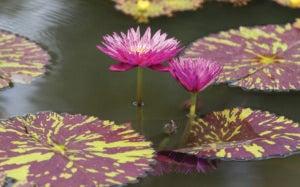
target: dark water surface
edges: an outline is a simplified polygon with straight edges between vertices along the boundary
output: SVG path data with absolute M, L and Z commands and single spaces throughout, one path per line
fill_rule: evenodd
M 136 70 L 119 73 L 110 72 L 107 67 L 116 62 L 96 49 L 96 44 L 102 40 L 102 36 L 114 32 L 126 31 L 129 27 L 138 25 L 132 18 L 114 10 L 112 1 L 106 0 L 0 0 L 0 28 L 25 36 L 37 42 L 50 52 L 52 59 L 46 74 L 39 78 L 30 85 L 14 84 L 12 88 L 5 89 L 0 91 L 0 109 L 9 116 L 21 115 L 34 112 L 49 110 L 59 112 L 78 113 L 97 116 L 101 119 L 107 119 L 114 120 L 119 123 L 130 122 L 135 126 L 136 122 L 136 108 L 130 104 L 135 99 L 136 91 Z M 227 4 L 207 3 L 204 8 L 198 11 L 178 13 L 172 18 L 163 17 L 154 19 L 148 24 L 155 30 L 159 29 L 180 40 L 186 45 L 198 38 L 206 35 L 242 25 L 249 26 L 267 24 L 284 24 L 288 22 L 293 22 L 296 17 L 300 17 L 300 10 L 286 8 L 266 0 L 256 0 L 248 6 L 237 8 Z M 171 174 L 160 177 L 150 177 L 143 179 L 138 183 L 130 186 L 160 187 L 171 186 L 179 187 L 184 186 L 219 187 L 280 187 L 284 186 L 289 187 L 300 186 L 300 155 L 296 155 L 283 159 L 273 159 L 262 161 L 240 162 L 223 162 L 217 170 L 206 174 L 185 175 Z M 144 70 L 144 100 L 146 104 L 143 109 L 144 131 L 147 137 L 154 137 L 159 134 L 164 123 L 172 119 L 179 125 L 179 129 L 182 131 L 186 112 L 180 108 L 183 102 L 189 98 L 189 94 L 176 83 L 168 74 Z M 279 115 L 283 115 L 295 121 L 300 122 L 299 108 L 300 98 L 299 92 L 279 93 L 246 92 L 238 88 L 231 88 L 224 85 L 210 87 L 200 94 L 199 98 L 202 103 L 201 114 L 236 106 L 248 107 L 270 111 Z M 176 143 L 176 136 L 172 139 Z M 143 29 L 148 25 L 142 25 Z

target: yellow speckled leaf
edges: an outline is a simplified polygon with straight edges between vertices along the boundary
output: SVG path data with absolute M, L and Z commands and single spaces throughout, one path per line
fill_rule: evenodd
M 196 155 L 204 157 L 240 160 L 259 159 L 290 155 L 300 150 L 300 129 L 299 124 L 292 121 L 281 116 L 277 116 L 271 113 L 264 111 L 254 110 L 247 108 L 233 108 L 209 114 L 202 118 L 197 119 L 197 122 L 193 123 L 186 148 L 178 150 L 177 151 Z
M 290 24 L 284 25 L 271 25 L 251 27 L 241 27 L 237 30 L 232 29 L 228 31 L 215 34 L 199 39 L 191 44 L 184 52 L 183 57 L 190 57 L 195 58 L 200 56 L 207 59 L 215 61 L 222 65 L 223 69 L 217 81 L 219 83 L 227 83 L 232 86 L 238 86 L 248 90 L 280 91 L 299 90 L 300 88 L 300 57 L 299 53 L 300 49 L 300 33 L 298 29 Z
M 26 83 L 30 83 L 35 77 L 39 76 L 45 72 L 45 67 L 49 62 L 50 57 L 46 51 L 42 49 L 39 45 L 23 37 L 10 33 L 6 31 L 0 31 L 0 88 L 8 86 L 10 82 Z
M 171 16 L 173 12 L 177 11 L 194 10 L 200 7 L 204 1 L 205 0 L 151 0 L 153 1 L 147 0 L 138 0 L 134 1 L 130 0 L 113 0 L 116 4 L 116 9 L 120 10 L 127 14 L 131 15 L 139 22 L 148 22 L 148 18 L 151 17 L 157 17 L 162 15 L 166 15 Z
M 5 171 L 8 177 L 12 177 L 20 181 L 28 181 L 33 182 L 40 186 L 108 186 L 119 185 L 136 180 L 136 178 L 145 174 L 145 171 L 151 169 L 150 165 L 153 161 L 154 150 L 150 147 L 151 143 L 144 140 L 144 137 L 135 132 L 127 125 L 117 125 L 110 121 L 102 121 L 95 117 L 87 116 L 66 114 L 62 115 L 52 112 L 47 112 L 38 114 L 30 114 L 24 117 L 15 117 L 8 120 L 4 120 L 0 121 L 0 140 L 2 144 L 0 148 L 0 171 Z

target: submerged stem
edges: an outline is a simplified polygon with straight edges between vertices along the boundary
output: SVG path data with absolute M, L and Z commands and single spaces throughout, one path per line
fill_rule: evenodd
M 143 134 L 143 107 L 139 106 L 137 108 L 137 131 Z
M 137 101 L 137 106 L 140 107 L 143 105 L 142 98 L 142 77 L 143 79 L 142 74 L 142 67 L 137 67 L 137 99 L 136 103 Z

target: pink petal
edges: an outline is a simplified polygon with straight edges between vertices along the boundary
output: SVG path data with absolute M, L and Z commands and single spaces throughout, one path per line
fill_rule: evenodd
M 156 64 L 154 65 L 148 66 L 148 68 L 149 68 L 156 71 L 165 72 L 169 71 L 169 67 L 167 66 L 165 66 L 160 64 Z
M 136 67 L 136 65 L 132 65 L 127 63 L 120 63 L 112 65 L 109 67 L 109 70 L 114 71 L 121 71 L 119 72 L 123 71 L 126 71 L 132 69 Z

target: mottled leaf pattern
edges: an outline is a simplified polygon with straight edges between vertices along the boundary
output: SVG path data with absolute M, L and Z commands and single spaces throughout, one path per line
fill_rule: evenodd
M 293 27 L 294 27 L 300 31 L 300 18 L 296 18 L 295 22 L 293 23 Z
M 116 9 L 120 10 L 127 14 L 131 15 L 139 22 L 149 22 L 148 18 L 151 17 L 157 17 L 162 15 L 166 15 L 171 16 L 173 12 L 178 11 L 192 10 L 196 10 L 197 8 L 201 7 L 204 0 L 151 0 L 139 0 L 135 1 L 129 0 L 112 0 L 117 4 L 115 5 Z
M 285 156 L 300 150 L 300 129 L 299 124 L 280 116 L 280 117 L 266 111 L 253 110 L 248 108 L 233 108 L 209 114 L 202 118 L 198 118 L 197 120 L 192 126 L 187 145 L 188 148 L 182 149 L 177 151 L 196 155 L 204 157 L 242 160 L 255 159 L 261 159 L 270 157 Z
M 0 175 L 0 185 L 1 187 L 6 186 L 21 187 L 33 187 L 37 186 L 33 183 L 29 183 L 26 181 L 15 181 L 15 179 L 10 178 L 6 178 L 7 176 L 5 172 L 1 172 Z
M 242 87 L 246 89 L 253 89 L 271 91 L 275 91 L 300 90 L 300 31 L 289 23 L 283 26 L 275 25 L 260 26 L 251 28 L 244 27 L 240 27 L 239 30 L 231 30 L 217 34 L 213 34 L 207 37 L 202 38 L 194 42 L 188 47 L 184 53 L 184 57 L 196 57 L 201 56 L 205 58 L 213 60 L 223 65 L 223 70 L 218 79 L 218 83 L 227 82 L 231 85 Z
M 5 171 L 8 177 L 11 177 L 21 181 L 32 181 L 38 185 L 43 186 L 105 186 L 120 185 L 129 182 L 135 181 L 138 176 L 144 175 L 145 171 L 151 169 L 150 165 L 153 161 L 154 150 L 150 148 L 150 142 L 144 141 L 144 137 L 130 129 L 128 125 L 117 125 L 109 121 L 102 121 L 95 117 L 66 114 L 62 115 L 52 112 L 46 112 L 38 114 L 30 114 L 24 117 L 17 117 L 6 120 L 0 121 L 0 171 Z
M 0 186 L 4 186 L 6 176 L 5 172 L 0 172 Z
M 35 77 L 40 75 L 45 72 L 45 67 L 49 62 L 50 57 L 46 51 L 42 49 L 39 45 L 23 37 L 10 33 L 6 31 L 0 31 L 0 88 L 8 86 L 10 82 L 26 83 L 30 83 Z

